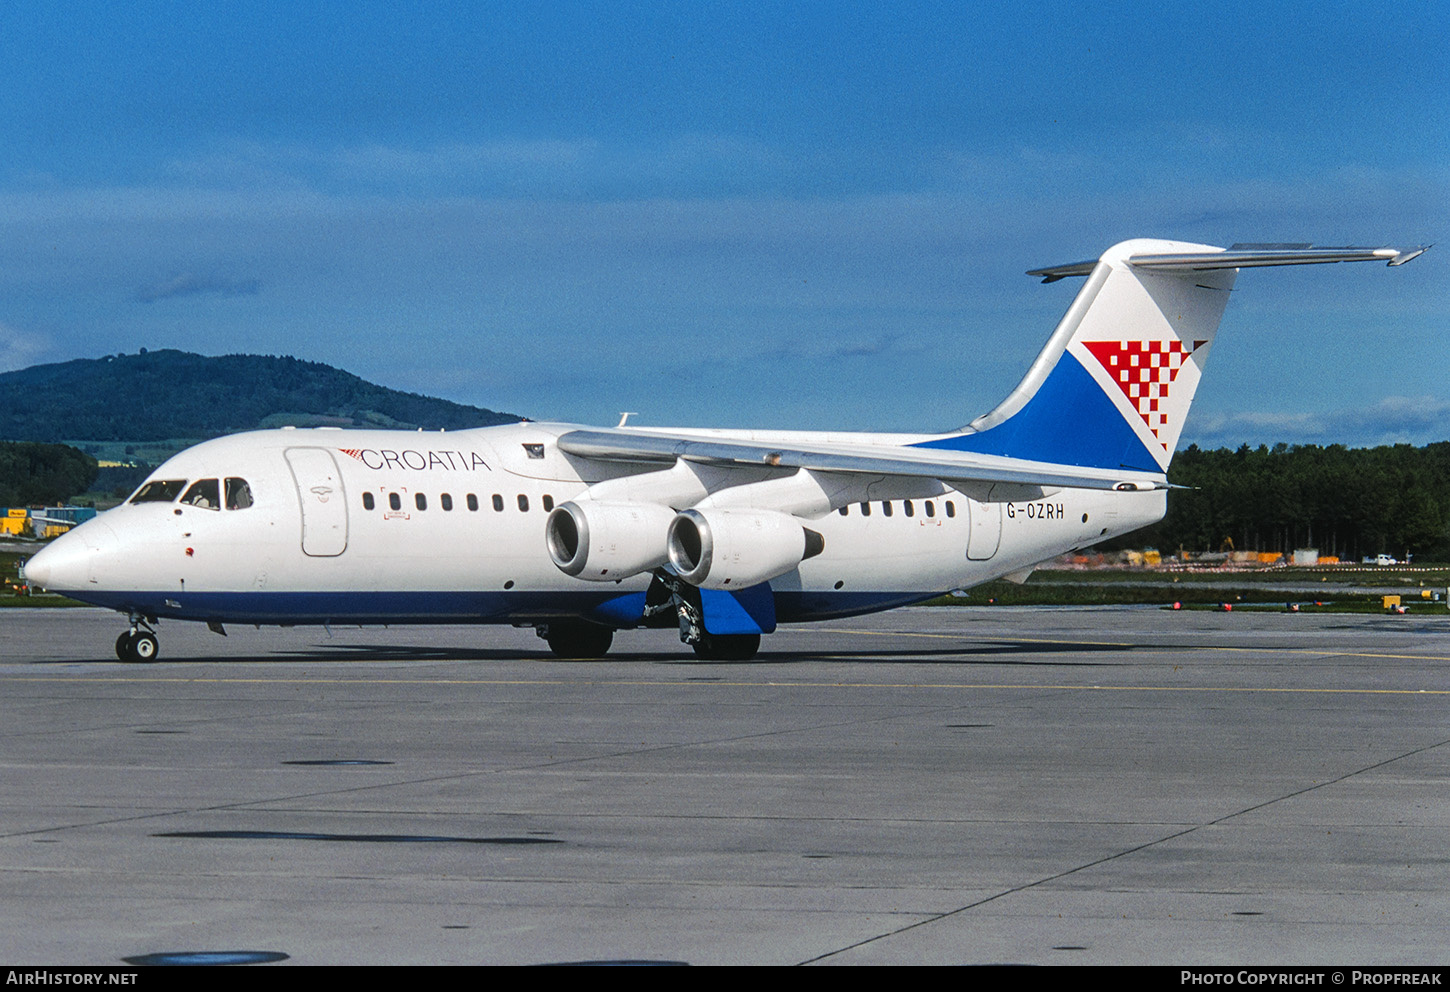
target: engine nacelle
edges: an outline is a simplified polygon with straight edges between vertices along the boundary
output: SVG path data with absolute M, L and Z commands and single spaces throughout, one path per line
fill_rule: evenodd
M 546 543 L 551 559 L 564 574 L 592 581 L 614 581 L 657 567 L 667 561 L 666 536 L 675 512 L 667 506 L 645 503 L 577 503 L 570 501 L 557 506 L 546 521 Z
M 715 590 L 747 588 L 791 571 L 803 560 L 821 553 L 825 546 L 822 535 L 805 527 L 798 518 L 779 512 L 764 510 L 726 510 L 713 508 L 704 510 L 688 509 L 676 515 L 669 528 L 667 545 L 670 562 L 682 580 L 698 587 Z

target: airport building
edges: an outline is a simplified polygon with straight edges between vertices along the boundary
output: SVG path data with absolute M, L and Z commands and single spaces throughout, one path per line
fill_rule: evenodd
M 97 512 L 93 507 L 64 506 L 32 508 L 24 507 L 0 509 L 0 537 L 24 537 L 51 538 L 67 532 L 73 527 L 95 516 Z

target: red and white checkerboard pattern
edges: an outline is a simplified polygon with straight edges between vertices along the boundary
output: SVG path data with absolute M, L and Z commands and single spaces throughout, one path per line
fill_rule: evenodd
M 1178 339 L 1167 340 L 1083 342 L 1083 346 L 1096 358 L 1132 404 L 1156 438 L 1161 430 L 1166 428 L 1168 419 L 1166 405 L 1170 389 L 1185 361 L 1205 341 L 1195 341 L 1191 349 Z

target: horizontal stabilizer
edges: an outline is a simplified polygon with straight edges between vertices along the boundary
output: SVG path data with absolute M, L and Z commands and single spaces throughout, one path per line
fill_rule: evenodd
M 1237 244 L 1228 250 L 1156 253 L 1131 255 L 1125 261 L 1134 268 L 1177 273 L 1207 270 L 1360 261 L 1383 261 L 1390 266 L 1401 265 L 1419 256 L 1431 246 L 1419 246 L 1403 249 L 1387 247 L 1331 247 L 1306 244 Z M 1090 275 L 1099 260 L 1091 260 L 1027 271 L 1028 275 L 1041 277 L 1045 284 L 1065 278 Z

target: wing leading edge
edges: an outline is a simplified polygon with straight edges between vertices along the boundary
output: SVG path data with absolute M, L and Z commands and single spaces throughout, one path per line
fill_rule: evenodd
M 1031 461 L 977 453 L 886 445 L 852 445 L 830 444 L 789 447 L 667 433 L 601 429 L 568 431 L 558 437 L 558 449 L 570 455 L 607 461 L 671 464 L 678 459 L 704 464 L 801 469 L 832 473 L 869 474 L 939 480 L 951 486 L 957 483 L 972 484 L 974 488 L 996 484 L 1050 488 L 1076 488 L 1109 491 L 1132 491 L 1172 488 L 1163 475 L 1127 470 L 1118 471 Z

